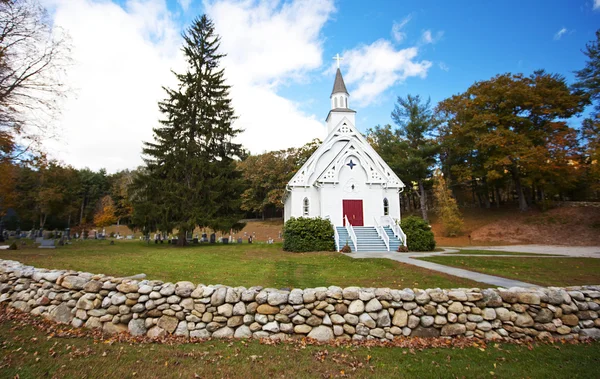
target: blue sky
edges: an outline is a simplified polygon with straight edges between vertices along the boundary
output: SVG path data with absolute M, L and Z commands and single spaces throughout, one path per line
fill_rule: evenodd
M 581 51 L 600 26 L 600 0 L 529 1 L 427 1 L 273 0 L 267 1 L 239 0 L 40 0 L 49 9 L 55 25 L 68 32 L 73 43 L 73 64 L 68 73 L 69 84 L 75 89 L 74 95 L 66 101 L 63 114 L 57 123 L 63 139 L 47 143 L 51 155 L 75 167 L 107 168 L 109 172 L 139 166 L 142 141 L 149 141 L 159 116 L 156 103 L 164 97 L 161 87 L 175 85 L 170 69 L 183 70 L 180 34 L 194 18 L 206 12 L 214 21 L 216 29 L 222 38 L 222 52 L 228 55 L 223 61 L 238 119 L 237 126 L 245 131 L 239 140 L 254 153 L 300 145 L 316 137 L 325 138 L 324 120 L 329 110 L 329 97 L 333 83 L 335 64 L 332 57 L 338 53 L 344 57 L 341 68 L 350 94 L 350 107 L 357 110 L 357 127 L 362 131 L 379 124 L 391 123 L 390 115 L 397 97 L 412 94 L 431 97 L 433 104 L 468 88 L 471 84 L 505 72 L 530 74 L 537 68 L 561 74 L 573 82 L 573 71 L 584 67 L 585 57 Z M 107 155 L 107 145 L 115 152 Z

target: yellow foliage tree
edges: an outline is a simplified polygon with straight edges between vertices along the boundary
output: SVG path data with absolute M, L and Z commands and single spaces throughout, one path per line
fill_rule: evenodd
M 94 223 L 96 227 L 104 227 L 109 226 L 115 223 L 116 221 L 115 209 L 113 201 L 111 197 L 107 195 L 103 197 L 100 201 L 97 212 L 94 216 Z
M 434 190 L 434 194 L 436 202 L 436 211 L 441 219 L 444 229 L 445 235 L 450 237 L 457 236 L 462 230 L 463 224 L 463 220 L 456 201 L 453 196 L 440 170 L 439 169 L 435 171 L 434 177 L 435 179 Z

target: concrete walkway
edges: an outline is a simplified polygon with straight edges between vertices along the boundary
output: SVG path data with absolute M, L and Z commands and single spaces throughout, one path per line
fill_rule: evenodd
M 447 249 L 443 252 L 421 253 L 417 255 L 408 253 L 386 252 L 375 252 L 371 253 L 359 252 L 344 254 L 350 257 L 358 259 L 373 258 L 385 258 L 443 273 L 467 279 L 500 287 L 508 288 L 513 287 L 539 287 L 536 285 L 516 280 L 499 277 L 447 266 L 431 262 L 424 261 L 412 258 L 415 257 L 438 256 L 448 252 L 454 252 L 459 250 L 453 250 Z
M 548 245 L 512 245 L 508 246 L 477 246 L 459 247 L 461 249 L 470 250 L 481 250 L 496 251 L 515 252 L 539 254 L 545 254 L 560 255 L 570 257 L 600 258 L 600 246 L 570 246 Z M 459 249 L 459 248 L 451 248 L 449 249 Z

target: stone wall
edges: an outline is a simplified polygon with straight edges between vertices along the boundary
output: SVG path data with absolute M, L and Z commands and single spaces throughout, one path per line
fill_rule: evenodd
M 440 336 L 471 336 L 489 339 L 504 337 L 515 339 L 530 338 L 600 338 L 600 286 L 589 286 L 564 288 L 458 289 L 398 290 L 383 288 L 336 287 L 284 290 L 256 287 L 247 288 L 194 284 L 190 282 L 165 283 L 153 280 L 137 280 L 70 271 L 46 270 L 23 265 L 18 262 L 0 260 L 0 301 L 24 311 L 78 327 L 99 328 L 108 333 L 128 331 L 131 335 L 163 336 L 170 334 L 189 337 L 286 338 L 293 336 L 308 336 L 319 340 L 342 339 L 374 339 L 391 340 L 399 336 L 435 337 Z

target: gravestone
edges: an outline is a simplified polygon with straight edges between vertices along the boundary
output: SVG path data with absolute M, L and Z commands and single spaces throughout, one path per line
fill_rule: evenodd
M 201 238 L 201 242 L 208 242 L 207 234 L 205 233 L 203 233 Z
M 222 236 L 221 241 L 224 244 L 228 244 L 229 242 L 229 238 L 227 237 L 223 237 Z
M 38 248 L 47 248 L 54 249 L 55 247 L 55 241 L 52 239 L 42 239 L 41 244 Z
M 237 240 L 238 245 L 239 244 L 242 244 L 243 242 L 243 240 L 240 236 Z
M 210 243 L 212 244 L 216 243 L 216 234 L 214 233 L 213 232 L 210 236 Z

